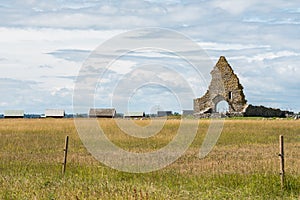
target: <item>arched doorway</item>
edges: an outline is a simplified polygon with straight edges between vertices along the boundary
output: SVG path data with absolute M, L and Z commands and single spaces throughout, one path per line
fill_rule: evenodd
M 219 101 L 216 105 L 216 112 L 220 113 L 224 113 L 229 112 L 229 105 L 227 101 L 223 100 Z

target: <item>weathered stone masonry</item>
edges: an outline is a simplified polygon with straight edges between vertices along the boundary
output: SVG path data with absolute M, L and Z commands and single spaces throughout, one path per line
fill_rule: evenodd
M 194 115 L 198 117 L 212 117 L 211 113 L 216 113 L 217 111 L 216 107 L 219 102 L 224 100 L 228 103 L 229 107 L 229 112 L 225 114 L 228 116 L 248 116 L 271 117 L 284 117 L 288 115 L 292 115 L 294 113 L 286 111 L 282 111 L 279 109 L 269 108 L 262 106 L 258 106 L 248 105 L 243 92 L 243 86 L 241 85 L 237 76 L 234 72 L 224 56 L 221 56 L 219 60 L 211 72 L 212 79 L 208 89 L 206 93 L 200 98 L 194 99 Z
M 212 79 L 209 88 L 205 94 L 205 95 L 200 98 L 194 99 L 194 110 L 195 114 L 210 113 L 216 112 L 216 107 L 219 102 L 223 100 L 227 102 L 229 106 L 229 113 L 242 113 L 246 106 L 246 102 L 245 96 L 243 92 L 243 86 L 241 85 L 237 76 L 233 71 L 231 67 L 224 56 L 221 56 L 219 60 L 211 72 Z

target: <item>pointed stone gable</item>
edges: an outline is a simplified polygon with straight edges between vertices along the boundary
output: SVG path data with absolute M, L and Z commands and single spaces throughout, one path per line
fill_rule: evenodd
M 246 105 L 246 101 L 245 96 L 243 92 L 243 87 L 240 83 L 238 78 L 224 56 L 221 56 L 217 63 L 211 72 L 212 79 L 209 87 L 205 95 L 200 98 L 194 99 L 194 112 L 199 114 L 204 113 L 212 113 L 216 112 L 216 107 L 219 102 L 224 100 L 228 103 L 229 107 L 229 112 L 234 113 L 242 113 L 247 104 Z

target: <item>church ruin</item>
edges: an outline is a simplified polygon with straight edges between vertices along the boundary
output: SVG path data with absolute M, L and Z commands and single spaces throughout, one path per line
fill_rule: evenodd
M 224 56 L 221 56 L 219 60 L 211 72 L 212 79 L 209 88 L 205 94 L 200 98 L 194 99 L 194 114 L 217 113 L 217 106 L 219 102 L 224 101 L 228 102 L 229 112 L 232 113 L 242 113 L 247 104 L 243 91 L 243 87 L 240 83 L 238 78 Z
M 282 111 L 279 109 L 267 108 L 263 106 L 258 106 L 248 105 L 243 91 L 243 87 L 240 82 L 238 78 L 224 56 L 221 56 L 211 72 L 212 79 L 208 89 L 206 93 L 201 97 L 194 100 L 194 115 L 197 117 L 210 117 L 213 113 L 218 113 L 217 106 L 220 102 L 225 101 L 228 105 L 228 110 L 226 113 L 227 116 L 250 116 L 273 117 L 284 117 L 287 111 Z

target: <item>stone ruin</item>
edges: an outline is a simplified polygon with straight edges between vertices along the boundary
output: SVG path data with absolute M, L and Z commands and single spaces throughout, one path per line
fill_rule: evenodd
M 213 115 L 220 115 L 222 114 L 217 112 L 217 105 L 222 101 L 227 101 L 229 110 L 225 115 L 230 117 L 239 116 L 250 116 L 273 117 L 285 117 L 286 114 L 291 114 L 286 111 L 282 111 L 279 109 L 268 108 L 263 106 L 258 106 L 248 105 L 243 91 L 243 87 L 240 82 L 238 78 L 224 56 L 221 56 L 211 72 L 212 79 L 208 89 L 206 93 L 201 97 L 194 100 L 194 115 L 201 118 L 210 117 Z
M 217 107 L 218 103 L 224 100 L 228 103 L 229 109 L 229 113 L 242 113 L 246 106 L 247 106 L 245 96 L 243 92 L 243 86 L 241 85 L 237 76 L 233 71 L 231 67 L 224 56 L 221 56 L 219 60 L 211 72 L 212 79 L 209 88 L 205 94 L 200 98 L 194 99 L 194 113 L 197 115 L 202 115 L 210 113 L 217 113 Z

